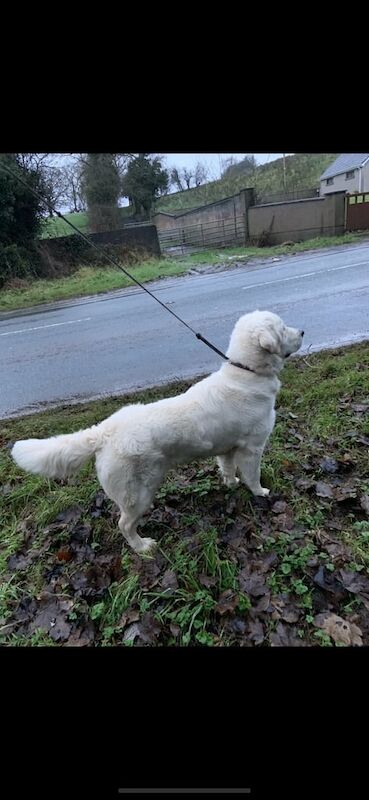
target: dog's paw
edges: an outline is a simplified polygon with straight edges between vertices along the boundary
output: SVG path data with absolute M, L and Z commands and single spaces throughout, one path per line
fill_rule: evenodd
M 262 487 L 261 488 L 260 492 L 257 493 L 257 496 L 264 497 L 265 497 L 269 496 L 270 492 L 270 489 Z
M 135 551 L 141 555 L 152 555 L 157 547 L 157 541 L 151 538 L 141 538 L 140 548 Z
M 228 487 L 235 487 L 240 484 L 240 479 L 235 476 L 233 477 L 223 477 L 223 483 Z

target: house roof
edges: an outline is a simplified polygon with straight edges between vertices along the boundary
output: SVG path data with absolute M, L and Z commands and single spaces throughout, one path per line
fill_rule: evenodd
M 361 167 L 366 160 L 369 159 L 369 153 L 355 153 L 353 154 L 342 154 L 324 171 L 320 177 L 320 180 L 329 178 L 354 169 Z

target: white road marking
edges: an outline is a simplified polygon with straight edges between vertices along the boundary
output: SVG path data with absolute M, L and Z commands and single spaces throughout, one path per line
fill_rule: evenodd
M 0 336 L 5 336 L 22 333 L 39 330 L 47 328 L 79 323 L 92 320 L 90 318 L 82 318 L 84 319 L 72 320 L 65 322 L 56 323 L 29 328 L 16 330 L 14 331 L 9 331 L 4 333 L 0 333 Z
M 301 279 L 306 277 L 315 276 L 319 276 L 329 272 L 342 270 L 358 266 L 364 265 L 369 263 L 368 261 L 366 261 L 337 267 L 329 268 L 325 270 L 313 271 L 314 272 L 305 273 L 285 278 L 278 279 L 255 284 L 252 284 L 242 287 L 243 290 L 247 289 L 260 287 L 278 283 Z

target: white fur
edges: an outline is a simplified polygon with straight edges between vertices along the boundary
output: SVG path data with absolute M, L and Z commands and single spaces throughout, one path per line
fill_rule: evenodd
M 231 486 L 238 482 L 236 470 L 254 495 L 266 496 L 270 491 L 260 485 L 260 466 L 262 454 L 275 422 L 275 399 L 280 386 L 277 376 L 283 365 L 285 357 L 298 350 L 302 342 L 302 332 L 286 326 L 278 316 L 269 312 L 256 311 L 240 318 L 234 328 L 227 353 L 231 360 L 249 366 L 251 372 L 225 362 L 217 372 L 194 385 L 184 394 L 145 405 L 139 404 L 124 407 L 98 425 L 76 433 L 52 437 L 45 440 L 32 439 L 17 442 L 12 449 L 12 455 L 17 464 L 26 470 L 47 476 L 63 478 L 79 469 L 88 458 L 95 454 L 97 474 L 104 491 L 121 508 L 119 526 L 125 538 L 136 552 L 148 552 L 155 544 L 154 540 L 141 538 L 137 533 L 137 524 L 144 513 L 149 509 L 155 494 L 168 470 L 177 464 L 204 457 L 216 456 L 225 484 Z

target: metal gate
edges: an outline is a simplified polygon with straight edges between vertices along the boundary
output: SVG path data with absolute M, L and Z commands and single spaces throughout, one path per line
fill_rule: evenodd
M 369 229 L 369 192 L 364 193 L 358 193 L 346 196 L 346 230 L 350 231 L 357 230 L 365 230 Z
M 200 224 L 196 224 L 174 229 L 158 230 L 158 237 L 162 251 L 174 254 L 185 254 L 215 247 L 220 248 L 241 245 L 245 244 L 247 236 L 247 227 L 245 215 L 226 219 L 220 219 Z

